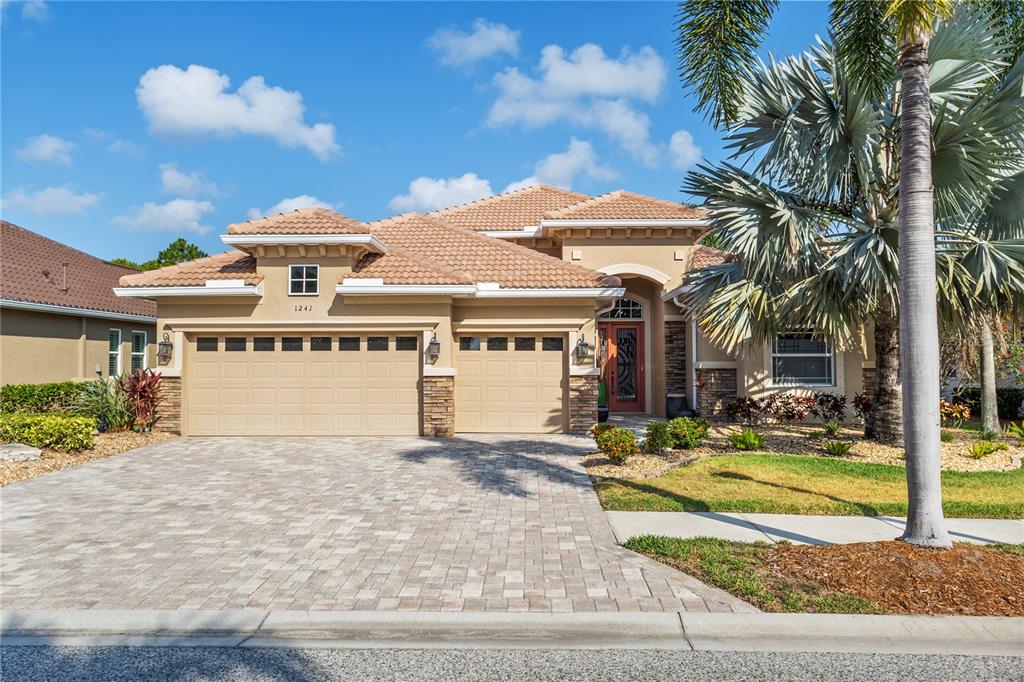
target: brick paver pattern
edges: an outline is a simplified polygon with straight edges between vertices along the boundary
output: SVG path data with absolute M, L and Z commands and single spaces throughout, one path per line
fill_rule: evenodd
M 484 611 L 754 611 L 753 607 L 681 573 L 617 546 L 580 459 L 587 442 L 567 436 L 473 436 L 444 440 L 409 438 L 182 438 L 0 488 L 0 606 L 17 609 L 237 609 Z

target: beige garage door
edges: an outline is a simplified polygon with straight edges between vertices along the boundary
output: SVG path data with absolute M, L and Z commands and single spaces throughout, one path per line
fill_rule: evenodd
M 457 339 L 455 393 L 455 427 L 457 432 L 562 432 L 564 428 L 564 402 L 567 367 L 565 348 L 566 340 L 563 336 L 496 335 L 462 336 Z
M 416 435 L 420 431 L 418 382 L 421 360 L 416 335 L 317 336 L 292 334 L 239 336 L 197 334 L 189 339 L 185 406 L 188 433 L 192 435 Z

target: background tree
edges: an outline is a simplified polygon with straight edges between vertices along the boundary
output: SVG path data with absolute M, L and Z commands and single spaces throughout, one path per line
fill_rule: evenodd
M 114 258 L 109 262 L 143 270 L 150 270 L 189 261 L 208 256 L 208 254 L 196 245 L 187 241 L 182 237 L 170 243 L 166 248 L 159 252 L 156 258 L 142 263 L 137 263 L 124 258 Z

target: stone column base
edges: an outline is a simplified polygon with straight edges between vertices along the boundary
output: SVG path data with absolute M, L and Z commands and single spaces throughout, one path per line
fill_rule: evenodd
M 698 368 L 696 372 L 697 386 L 697 411 L 700 416 L 707 419 L 725 419 L 724 409 L 726 404 L 737 398 L 737 370 L 733 368 Z
M 423 376 L 422 401 L 423 405 L 422 424 L 422 434 L 427 437 L 452 437 L 454 433 L 454 384 L 455 378 L 451 376 Z
M 153 426 L 153 430 L 181 434 L 182 386 L 180 377 L 162 377 L 160 384 L 160 393 L 163 399 L 157 408 L 157 418 Z
M 584 436 L 589 435 L 590 430 L 597 421 L 597 415 L 598 387 L 599 377 L 595 375 L 569 376 L 569 433 Z

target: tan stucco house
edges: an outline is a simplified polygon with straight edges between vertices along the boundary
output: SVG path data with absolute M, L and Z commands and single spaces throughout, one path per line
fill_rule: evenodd
M 121 277 L 136 270 L 104 261 L 6 221 L 0 221 L 0 384 L 42 383 L 116 376 L 135 368 L 145 368 L 154 366 L 157 306 L 151 301 L 118 297 L 113 292 Z
M 541 185 L 426 214 L 412 213 L 364 224 L 323 208 L 305 209 L 229 226 L 221 239 L 233 250 L 196 261 L 122 277 L 116 295 L 159 301 L 158 333 L 172 340 L 172 355 L 158 364 L 172 399 L 164 408 L 163 427 L 192 435 L 353 434 L 451 435 L 462 432 L 583 432 L 595 422 L 599 379 L 605 381 L 610 411 L 662 414 L 686 404 L 714 414 L 729 397 L 775 390 L 830 390 L 851 394 L 861 390 L 863 353 L 841 354 L 808 337 L 793 335 L 735 358 L 711 346 L 673 300 L 686 269 L 721 261 L 726 255 L 696 243 L 707 227 L 702 210 L 621 190 L 595 197 Z

